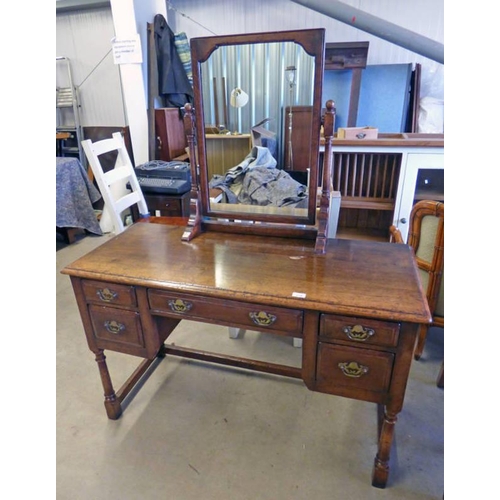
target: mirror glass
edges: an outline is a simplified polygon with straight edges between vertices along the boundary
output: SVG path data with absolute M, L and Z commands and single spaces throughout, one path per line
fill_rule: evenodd
M 202 208 L 205 217 L 222 219 L 306 224 L 315 224 L 318 173 L 322 70 L 323 66 L 322 43 L 315 45 L 313 41 L 322 40 L 323 30 L 303 30 L 305 31 L 201 38 L 192 40 L 193 68 Z M 314 37 L 305 36 L 314 32 Z

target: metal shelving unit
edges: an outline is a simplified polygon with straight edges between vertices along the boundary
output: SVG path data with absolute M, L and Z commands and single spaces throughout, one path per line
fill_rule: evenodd
M 64 86 L 60 87 L 56 86 L 56 133 L 69 133 L 69 138 L 64 140 L 59 149 L 61 155 L 78 157 L 83 166 L 84 162 L 82 147 L 81 148 L 82 132 L 80 118 L 80 110 L 81 106 L 79 102 L 78 92 L 73 82 L 70 59 L 66 57 L 56 57 L 56 63 L 64 66 L 65 77 Z

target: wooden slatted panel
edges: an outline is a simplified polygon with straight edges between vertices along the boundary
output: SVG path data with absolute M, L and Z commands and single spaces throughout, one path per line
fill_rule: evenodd
M 401 166 L 401 154 L 381 153 L 334 153 L 333 184 L 334 190 L 341 192 L 341 206 L 353 208 L 364 208 L 378 210 L 393 210 L 396 196 L 397 185 Z

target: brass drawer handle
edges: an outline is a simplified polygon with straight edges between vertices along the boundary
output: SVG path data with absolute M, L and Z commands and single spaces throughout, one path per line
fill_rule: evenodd
M 366 374 L 369 370 L 369 368 L 354 361 L 349 362 L 343 362 L 338 364 L 338 366 L 346 377 L 358 378 Z
M 252 320 L 256 325 L 261 326 L 270 326 L 276 321 L 277 317 L 275 315 L 261 311 L 257 313 L 255 312 L 250 312 L 249 315 Z
M 365 341 L 375 334 L 375 330 L 370 328 L 366 328 L 361 325 L 355 325 L 353 326 L 347 326 L 343 328 L 343 332 L 346 334 L 349 339 L 356 341 Z
M 176 299 L 174 300 L 170 300 L 169 299 L 168 304 L 172 311 L 175 312 L 185 313 L 190 311 L 193 305 L 191 302 L 185 301 L 181 299 Z
M 99 299 L 105 302 L 111 302 L 117 298 L 118 297 L 118 293 L 113 291 L 108 288 L 103 288 L 105 289 L 98 289 L 96 293 L 97 293 Z
M 113 334 L 119 334 L 123 331 L 125 330 L 125 325 L 116 321 L 117 320 L 109 320 L 104 322 L 104 325 L 107 331 Z

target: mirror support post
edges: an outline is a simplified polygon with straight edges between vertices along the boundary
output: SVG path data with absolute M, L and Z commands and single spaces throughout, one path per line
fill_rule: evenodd
M 325 253 L 328 234 L 328 227 L 330 199 L 333 190 L 332 177 L 332 172 L 333 154 L 332 143 L 334 134 L 335 112 L 335 104 L 333 100 L 328 100 L 326 104 L 326 112 L 324 116 L 323 122 L 325 146 L 323 162 L 322 183 L 322 187 L 318 217 L 318 232 L 315 247 L 315 253 L 321 254 Z
M 184 130 L 188 144 L 191 173 L 190 213 L 188 224 L 181 237 L 182 241 L 190 241 L 201 233 L 200 193 L 200 188 L 196 144 L 195 116 L 192 105 L 188 103 L 184 107 L 185 113 L 183 118 L 184 126 Z

